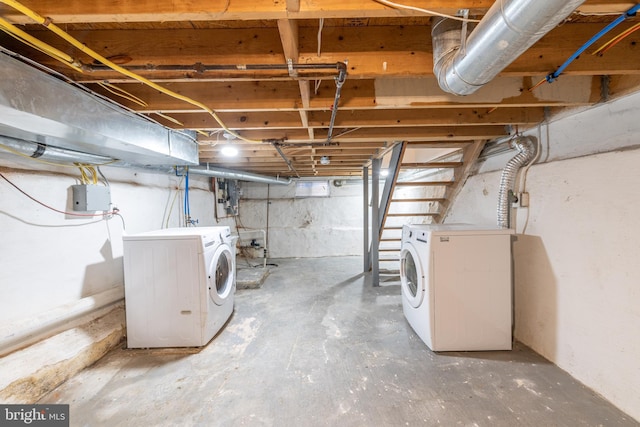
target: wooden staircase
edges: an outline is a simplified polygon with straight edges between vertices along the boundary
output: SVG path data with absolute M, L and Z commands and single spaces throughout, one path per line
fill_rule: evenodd
M 403 143 L 401 147 L 395 147 L 396 165 L 392 159 L 380 206 L 380 227 L 378 231 L 378 253 L 379 271 L 381 276 L 398 276 L 399 270 L 402 224 L 425 224 L 442 222 L 452 205 L 453 201 L 463 186 L 480 154 L 485 141 L 473 141 L 475 142 L 448 144 L 458 149 L 448 154 L 442 159 L 435 158 L 425 162 L 415 162 L 403 161 L 408 149 L 433 149 L 435 144 Z M 446 144 L 437 144 L 437 149 L 448 148 Z

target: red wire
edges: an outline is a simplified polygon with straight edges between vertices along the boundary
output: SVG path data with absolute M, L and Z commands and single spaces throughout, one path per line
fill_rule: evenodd
M 104 212 L 99 214 L 85 214 L 70 212 L 62 211 L 47 205 L 43 202 L 39 201 L 25 192 L 13 183 L 2 174 L 0 172 L 0 177 L 2 178 L 21 193 L 33 201 L 48 209 L 62 214 L 75 216 L 90 217 L 110 215 L 114 215 L 118 213 L 117 211 Z
M 627 30 L 619 35 L 617 39 L 609 45 L 601 52 L 600 51 L 600 55 L 604 55 L 605 53 L 631 34 L 640 29 L 640 26 L 637 25 Z
M 530 92 L 531 92 L 541 85 L 546 82 L 546 79 L 542 79 L 536 84 L 532 87 L 527 90 Z

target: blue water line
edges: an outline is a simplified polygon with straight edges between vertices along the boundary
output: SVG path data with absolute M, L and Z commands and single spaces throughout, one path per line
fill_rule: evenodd
M 185 186 L 184 207 L 184 212 L 186 221 L 190 220 L 190 216 L 189 195 L 189 172 L 187 167 L 185 175 Z
M 546 78 L 547 82 L 551 83 L 555 81 L 564 70 L 579 56 L 594 43 L 618 25 L 627 19 L 636 15 L 636 14 L 640 8 L 640 3 L 634 6 L 621 15 L 597 33 L 573 54 L 555 71 L 547 75 Z

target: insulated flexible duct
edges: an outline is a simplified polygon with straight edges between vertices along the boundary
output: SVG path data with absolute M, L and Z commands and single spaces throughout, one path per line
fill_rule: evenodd
M 458 95 L 467 95 L 473 93 L 489 82 L 537 41 L 554 28 L 586 0 L 497 0 L 466 40 L 466 46 L 462 47 L 463 43 L 462 24 L 453 22 L 445 18 L 433 18 L 432 32 L 434 59 L 434 72 L 440 86 L 444 91 Z
M 511 144 L 518 152 L 507 164 L 502 172 L 499 189 L 498 199 L 497 220 L 497 225 L 502 228 L 509 228 L 510 199 L 508 191 L 513 190 L 517 174 L 520 168 L 535 158 L 537 147 L 534 138 L 529 136 L 523 136 L 513 140 Z

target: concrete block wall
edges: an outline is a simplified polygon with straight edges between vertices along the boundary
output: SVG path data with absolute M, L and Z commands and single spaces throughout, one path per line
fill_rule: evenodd
M 530 196 L 530 207 L 514 210 L 514 225 L 519 235 L 514 245 L 515 337 L 638 420 L 640 416 L 640 299 L 640 265 L 637 261 L 640 232 L 637 219 L 640 203 L 637 188 L 640 183 L 640 123 L 637 119 L 640 106 L 640 93 L 560 118 L 531 132 L 540 139 L 542 149 L 539 163 L 530 168 L 526 177 L 526 190 Z M 515 153 L 492 157 L 482 164 L 477 174 L 468 180 L 446 219 L 447 223 L 462 222 L 490 225 L 496 224 L 497 195 L 501 169 Z

